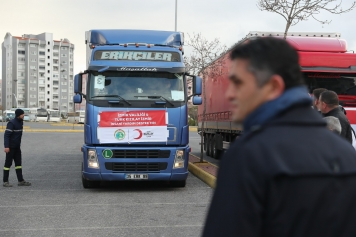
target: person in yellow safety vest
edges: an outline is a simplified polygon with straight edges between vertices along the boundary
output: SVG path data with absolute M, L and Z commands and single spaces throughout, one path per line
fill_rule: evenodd
M 8 180 L 10 168 L 14 159 L 16 173 L 18 180 L 18 186 L 29 186 L 32 184 L 24 180 L 22 175 L 21 156 L 21 148 L 20 150 L 23 127 L 24 111 L 18 108 L 15 112 L 15 118 L 8 122 L 4 135 L 4 145 L 5 149 L 4 150 L 6 154 L 6 158 L 4 166 L 3 185 L 5 187 L 12 187 Z

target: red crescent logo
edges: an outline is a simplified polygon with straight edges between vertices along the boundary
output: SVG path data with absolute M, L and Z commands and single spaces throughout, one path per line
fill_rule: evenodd
M 133 131 L 138 131 L 139 132 L 139 136 L 136 138 L 133 139 L 137 139 L 137 140 L 141 138 L 142 138 L 143 133 L 142 132 L 140 129 L 136 129 Z

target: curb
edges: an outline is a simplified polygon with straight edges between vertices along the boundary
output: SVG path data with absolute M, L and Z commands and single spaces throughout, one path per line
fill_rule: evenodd
M 215 169 L 218 170 L 218 166 L 206 161 L 203 163 L 189 161 L 188 164 L 188 170 L 194 175 L 204 182 L 209 186 L 214 189 L 216 184 L 216 176 L 215 176 L 204 170 L 201 166 L 209 167 L 215 170 Z M 199 160 L 200 158 L 194 155 L 190 154 L 189 155 L 189 156 L 196 160 L 198 159 Z
M 188 169 L 189 171 L 204 182 L 210 187 L 215 189 L 216 177 L 210 174 L 203 170 L 198 166 L 190 162 L 189 161 Z

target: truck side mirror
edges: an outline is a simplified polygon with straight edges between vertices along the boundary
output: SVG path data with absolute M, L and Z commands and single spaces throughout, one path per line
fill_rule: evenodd
M 77 94 L 73 96 L 73 102 L 78 104 L 82 103 L 82 96 L 79 94 Z
M 74 81 L 74 93 L 78 93 L 76 94 L 80 93 L 78 94 L 82 93 L 82 74 L 77 74 L 76 76 L 75 74 Z
M 201 105 L 202 103 L 202 98 L 198 96 L 194 96 L 193 99 L 192 103 L 193 101 L 193 105 Z
M 201 95 L 202 93 L 202 78 L 201 78 L 198 76 L 194 76 L 193 79 L 193 95 Z

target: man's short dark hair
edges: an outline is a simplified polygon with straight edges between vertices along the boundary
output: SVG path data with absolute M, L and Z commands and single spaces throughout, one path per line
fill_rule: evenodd
M 312 91 L 314 92 L 312 92 L 315 98 L 315 99 L 319 99 L 322 92 L 323 93 L 325 91 L 327 91 L 327 89 L 323 88 L 317 88 Z
M 244 59 L 249 61 L 250 66 L 249 70 L 255 75 L 258 85 L 262 86 L 269 80 L 272 75 L 276 74 L 282 77 L 284 81 L 286 89 L 304 84 L 304 83 L 299 64 L 299 58 L 295 49 L 286 42 L 286 40 L 270 37 L 265 37 L 252 40 L 245 44 L 240 44 L 233 49 L 230 55 L 230 60 L 240 59 Z
M 320 97 L 320 101 L 321 101 L 328 105 L 329 106 L 337 106 L 339 105 L 339 101 L 338 96 L 334 91 L 327 90 L 329 91 L 325 91 L 321 93 Z

